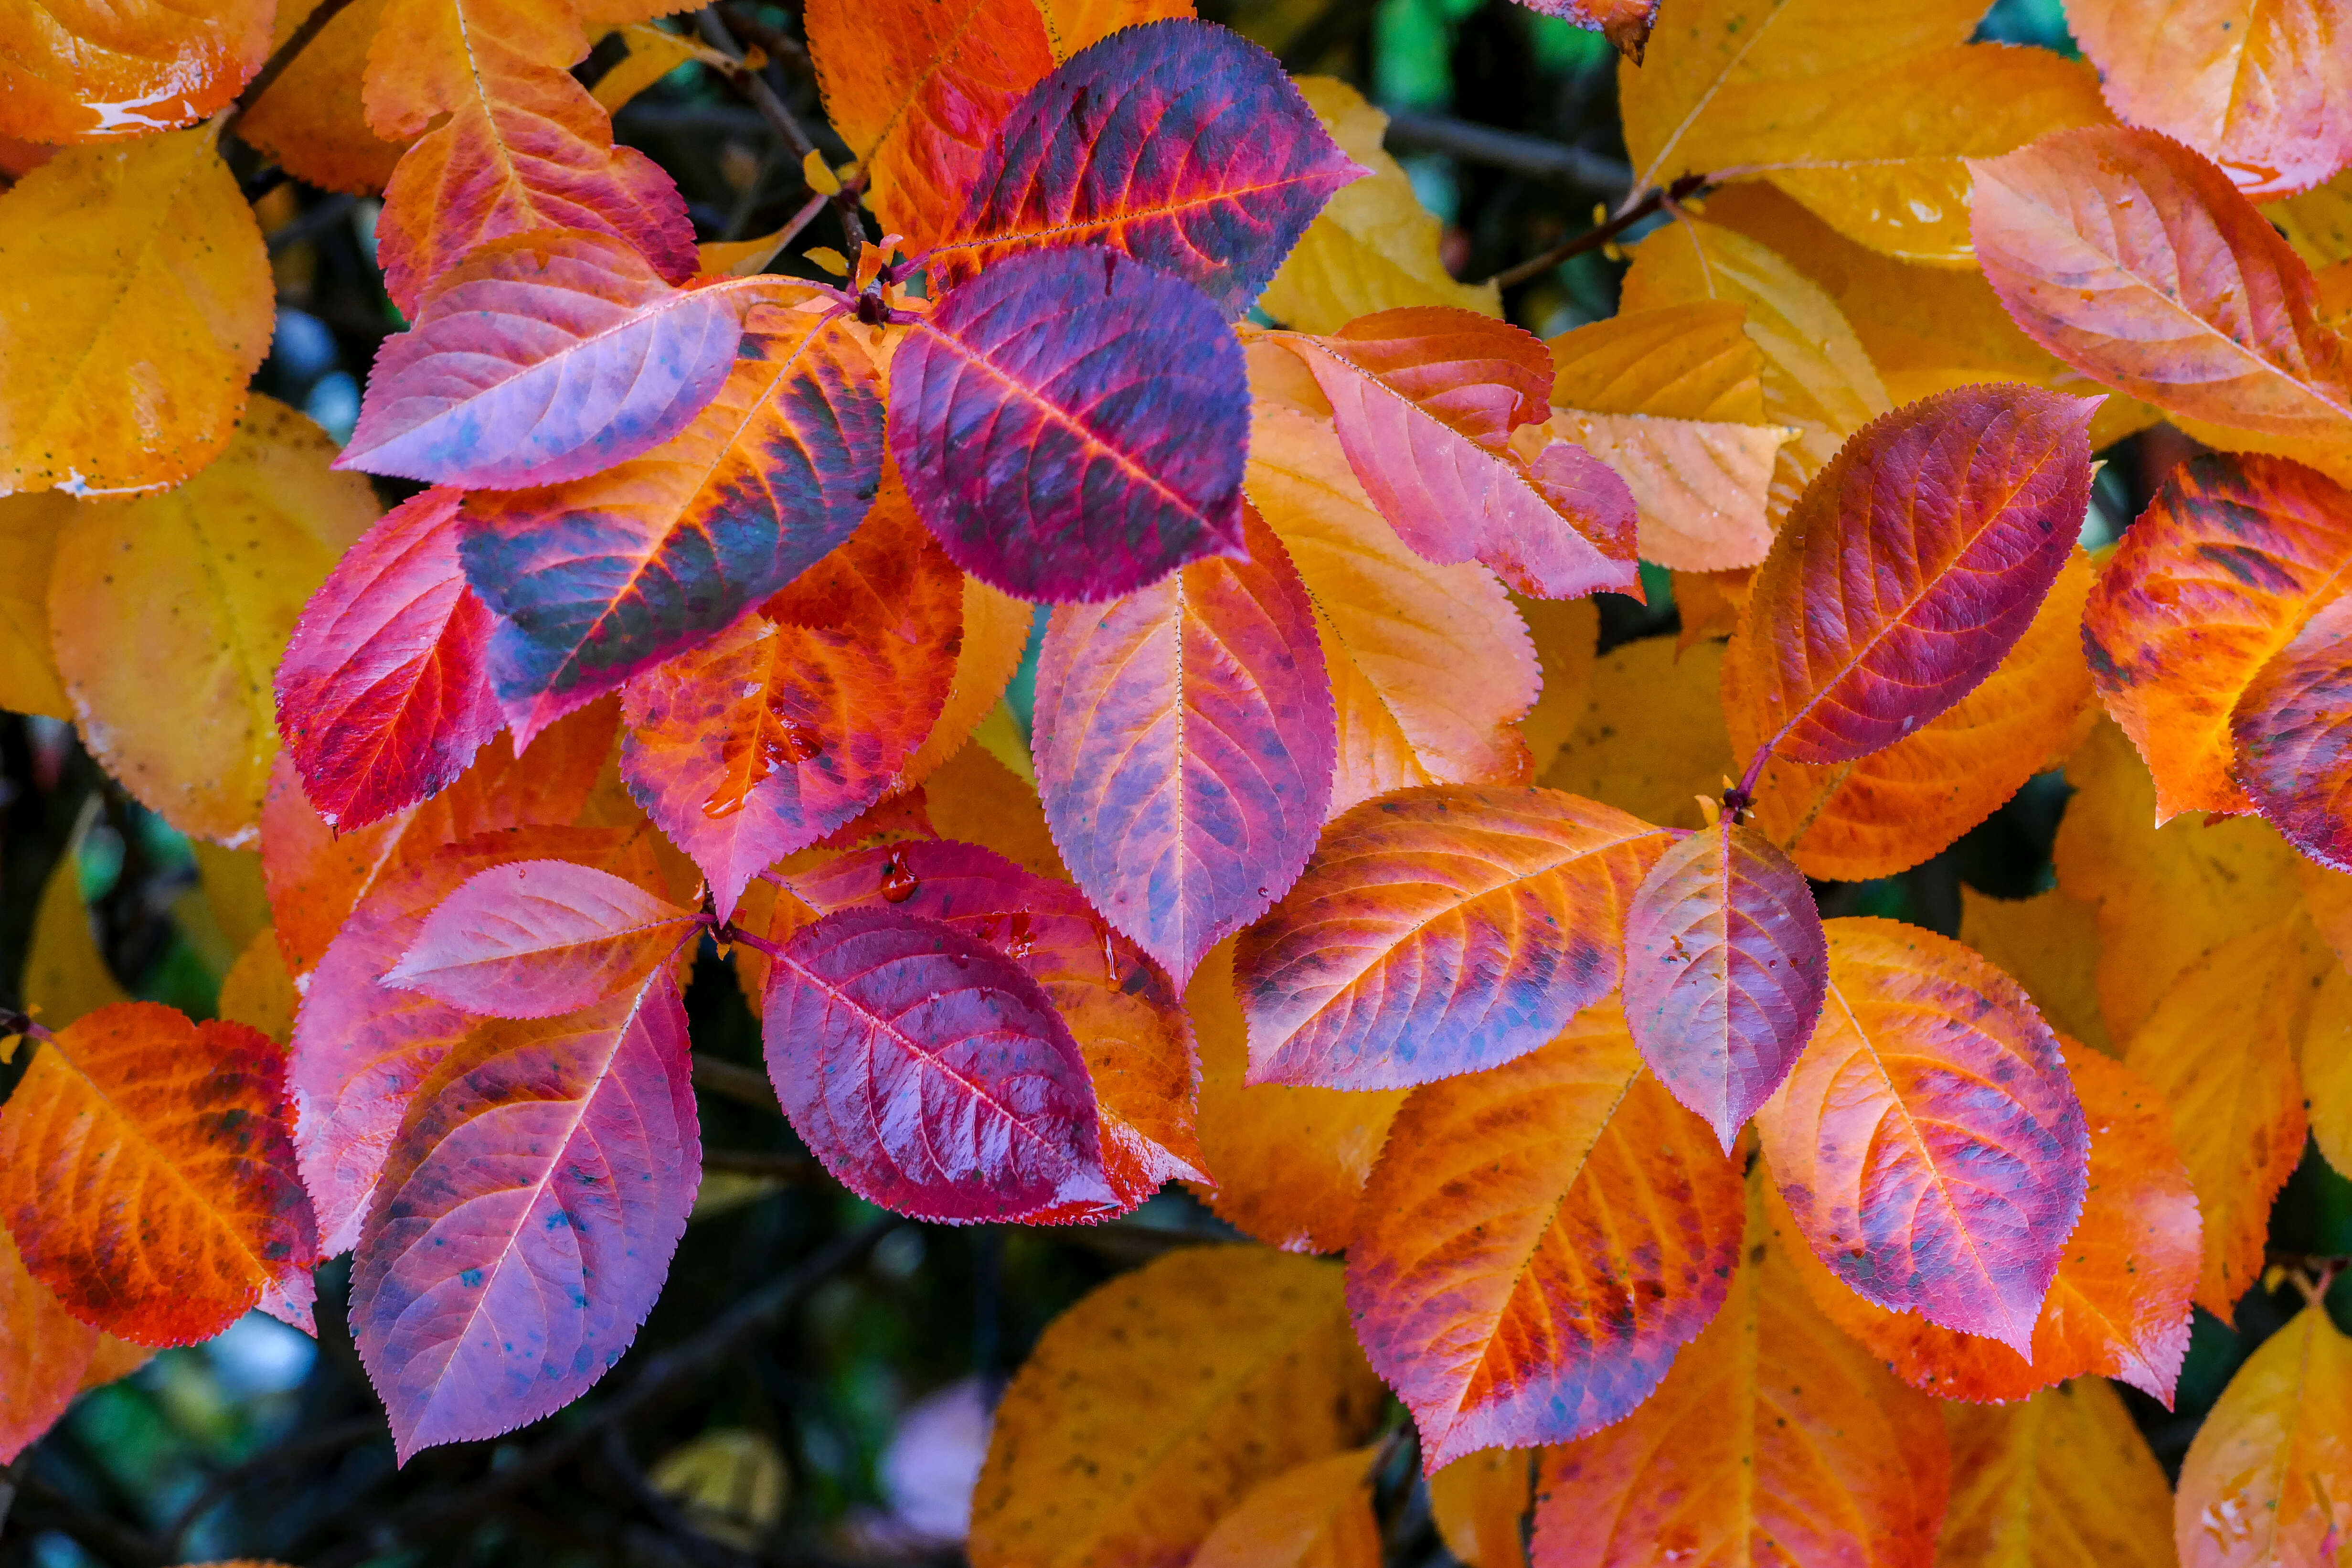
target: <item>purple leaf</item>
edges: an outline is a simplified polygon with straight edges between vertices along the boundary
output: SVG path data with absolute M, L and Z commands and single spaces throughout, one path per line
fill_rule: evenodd
M 637 984 L 647 972 L 673 953 L 698 922 L 696 915 L 613 873 L 562 859 L 537 859 L 496 866 L 473 875 L 431 911 L 397 964 L 382 976 L 383 985 L 423 993 L 476 1016 L 544 1019 L 576 1011 Z
M 2352 872 L 2352 597 L 2338 597 L 2317 613 L 2263 668 L 2240 699 L 2231 721 L 2241 781 L 2262 815 L 2309 858 L 2338 872 Z

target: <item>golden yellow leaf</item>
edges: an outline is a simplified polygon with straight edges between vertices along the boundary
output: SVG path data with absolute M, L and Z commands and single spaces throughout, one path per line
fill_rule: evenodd
M 2352 260 L 2352 172 L 2347 172 L 2315 188 L 2287 199 L 2263 204 L 2263 213 L 2315 270 Z
M 1790 426 L 1691 421 L 1641 414 L 1594 414 L 1569 411 L 1553 415 L 1550 431 L 1590 450 L 1608 463 L 1626 483 L 1638 507 L 1638 552 L 1641 558 L 1678 570 L 1709 572 L 1752 565 L 1763 560 L 1774 531 L 1768 515 L 1770 486 L 1780 447 L 1801 434 Z
M 2174 1506 L 2175 1541 L 2185 1568 L 2321 1568 L 2335 1562 L 2352 1526 L 2352 1342 L 2334 1326 L 2324 1305 L 2314 1303 L 2257 1347 L 2234 1374 L 2192 1440 L 2182 1466 Z
M 2124 1061 L 2154 1087 L 2171 1109 L 2173 1135 L 2197 1194 L 2204 1233 L 2205 1264 L 2195 1300 L 2225 1321 L 2231 1321 L 2237 1301 L 2262 1274 L 2271 1205 L 2303 1154 L 2307 1119 L 2295 1060 L 2322 980 L 2337 967 L 2310 922 L 2297 911 L 2285 920 L 2232 936 L 2181 972 L 2130 1039 Z
M 740 1426 L 709 1429 L 666 1454 L 649 1468 L 647 1476 L 655 1489 L 679 1504 L 696 1531 L 748 1550 L 756 1548 L 782 1517 L 790 1491 L 790 1473 L 774 1440 L 763 1433 Z
M 200 839 L 192 844 L 203 892 L 226 941 L 240 951 L 271 922 L 272 918 L 259 855 L 257 851 L 228 849 Z
M 73 711 L 63 689 L 50 646 L 47 604 L 47 584 L 58 535 L 76 513 L 77 502 L 60 492 L 0 497 L 0 710 L 69 720 Z
M 1597 652 L 1600 614 L 1591 598 L 1563 601 L 1530 599 L 1514 594 L 1511 600 L 1528 626 L 1540 667 L 1541 689 L 1536 703 L 1517 725 L 1529 751 L 1531 771 L 1540 773 L 1555 759 L 1586 705 Z
M 0 494 L 58 488 L 79 494 L 149 490 L 175 483 L 203 467 L 228 444 L 274 328 L 273 285 L 261 233 L 216 149 L 217 132 L 198 127 L 155 136 L 67 148 L 0 195 Z
M 2099 1006 L 2096 981 L 2099 950 L 2095 910 L 2055 888 L 2021 901 L 1992 898 L 1963 885 L 1959 939 L 2021 983 L 2054 1029 L 2111 1057 L 2121 1054 L 2109 1034 Z
M 1388 117 L 1346 84 L 1329 77 L 1306 76 L 1296 83 L 1327 130 L 1348 155 L 1370 173 L 1338 191 L 1306 231 L 1265 290 L 1258 303 L 1268 315 L 1297 331 L 1329 334 L 1357 317 L 1412 305 L 1451 306 L 1499 316 L 1499 290 L 1491 283 L 1467 286 L 1454 279 L 1439 257 L 1440 224 L 1422 205 L 1402 168 L 1382 149 Z
M 971 741 L 1031 788 L 1034 789 L 1034 768 L 1027 742 L 1008 703 L 1001 700 L 972 731 Z
M 1650 309 L 1627 308 L 1608 321 L 1589 324 L 1548 340 L 1556 372 L 1551 399 L 1557 407 L 1606 414 L 1642 414 L 1679 419 L 1756 425 L 1764 422 L 1763 357 L 1746 331 L 1747 304 L 1737 299 L 1698 299 Z
M 351 0 L 298 55 L 268 91 L 238 118 L 236 133 L 304 181 L 322 188 L 356 194 L 382 193 L 407 142 L 381 138 L 366 121 L 362 101 L 367 54 L 384 16 L 388 0 Z M 276 10 L 275 44 L 282 44 L 316 7 L 317 0 L 289 0 Z
M 2080 1378 L 2009 1405 L 1941 1404 L 1951 1453 L 1951 1497 L 1936 1558 L 1937 1568 L 2169 1568 L 2173 1562 L 2169 1485 L 2120 1397 L 2102 1378 Z
M 2296 906 L 2298 857 L 2267 825 L 2247 817 L 2211 823 L 2185 817 L 2157 829 L 2155 788 L 2143 763 L 2120 729 L 2102 718 L 2064 769 L 2074 790 L 2057 835 L 2053 855 L 2060 889 L 2096 909 L 2100 952 L 2098 984 L 2100 1005 L 2115 1044 L 2128 1050 L 2137 1028 L 2182 971 L 2230 937 L 2276 923 Z
M 1677 647 L 1686 650 L 1703 640 L 1729 637 L 1736 629 L 1738 615 L 1751 595 L 1755 568 L 1740 568 L 1719 573 L 1672 573 L 1672 590 L 1681 623 Z
M 2338 957 L 2347 967 L 2352 967 L 2352 876 L 2323 868 L 2305 858 L 2296 858 L 2295 868 L 2305 908 Z
M 963 584 L 961 639 L 948 697 L 928 737 L 907 764 L 902 775 L 908 783 L 919 783 L 956 754 L 1000 701 L 1024 655 L 1031 631 L 1034 607 L 967 574 Z
M 21 989 L 26 1003 L 47 1028 L 59 1029 L 87 1014 L 129 998 L 105 962 L 93 931 L 91 915 L 82 895 L 79 865 L 79 850 L 96 814 L 88 810 L 50 871 L 36 911 Z
M 137 1344 L 101 1331 L 81 1384 L 83 1391 L 110 1384 L 136 1371 L 152 1358 L 156 1352 L 153 1347 Z
M 688 37 L 640 22 L 615 30 L 628 52 L 594 82 L 590 94 L 609 114 L 616 111 L 643 91 L 688 60 L 709 58 L 713 53 Z
M 1196 15 L 1192 0 L 1036 0 L 1056 59 L 1065 59 L 1119 28 L 1148 21 L 1171 17 L 1188 17 Z
M 1367 1179 L 1408 1090 L 1347 1091 L 1244 1082 L 1247 1062 L 1244 1024 L 1233 979 L 1233 942 L 1229 939 L 1206 954 L 1186 992 L 1186 1008 L 1195 1029 L 1202 1072 L 1198 1124 L 1203 1160 L 1215 1185 L 1193 1184 L 1193 1190 L 1219 1216 L 1262 1242 L 1291 1252 L 1342 1251 L 1354 1237 L 1356 1213 Z
M 1894 405 L 1856 336 L 1833 300 L 1788 260 L 1759 242 L 1711 223 L 1686 218 L 1664 226 L 1639 243 L 1622 289 L 1622 306 L 1629 311 L 1708 300 L 1733 301 L 1746 306 L 1745 331 L 1762 353 L 1763 416 L 1773 424 L 1798 427 L 1803 434 L 1778 449 L 1771 494 L 1773 517 L 1780 517 L 1848 436 Z
M 282 1045 L 289 1044 L 299 999 L 274 931 L 266 927 L 243 950 L 222 982 L 215 1011 L 218 1017 L 251 1026 Z
M 1518 1449 L 1486 1449 L 1446 1464 L 1428 1479 L 1431 1511 L 1441 1539 L 1452 1555 L 1470 1568 L 1527 1568 L 1522 1526 L 1532 1501 L 1533 1454 Z
M 131 793 L 182 832 L 236 847 L 251 841 L 278 743 L 272 676 L 301 607 L 341 552 L 374 519 L 378 507 L 364 476 L 330 471 L 335 444 L 305 416 L 258 396 L 228 450 L 194 479 L 165 495 L 89 505 L 59 543 L 48 595 L 54 647 L 86 744 Z
M 1089 1563 L 1181 1563 L 1230 1510 L 1268 1476 L 1346 1448 L 1366 1436 L 1384 1392 L 1356 1347 L 1344 1304 L 1340 1266 L 1245 1246 L 1181 1249 L 1099 1287 L 1049 1326 L 998 1406 L 988 1455 L 973 1496 L 969 1555 L 974 1568 L 1056 1568 Z
M 983 745 L 964 746 L 926 781 L 924 788 L 929 817 L 941 837 L 982 845 L 1038 874 L 1066 881 L 1072 880 L 1052 838 L 1034 784 L 1013 773 Z
M 1701 821 L 1696 796 L 1721 795 L 1727 775 L 1737 773 L 1717 694 L 1722 659 L 1722 645 L 1706 642 L 1679 654 L 1671 637 L 1651 637 L 1622 645 L 1598 659 L 1590 685 L 1591 698 L 1556 759 L 1540 779 L 1549 786 L 1612 805 L 1664 826 L 1697 826 Z
M 1192 1559 L 1190 1568 L 1379 1568 L 1384 1557 L 1380 1527 L 1371 1507 L 1370 1473 L 1378 1450 L 1369 1447 L 1307 1462 L 1274 1477 L 1255 1489 L 1217 1524 Z
M 2340 963 L 2328 967 L 2315 994 L 2299 1052 L 2299 1067 L 2306 1101 L 2309 1130 L 2323 1156 L 2340 1173 L 2352 1173 L 2352 975 Z

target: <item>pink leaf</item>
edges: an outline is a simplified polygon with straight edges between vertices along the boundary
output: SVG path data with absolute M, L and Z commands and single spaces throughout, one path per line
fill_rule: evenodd
M 658 970 L 638 989 L 559 1019 L 485 1024 L 445 1059 L 421 1087 L 392 1147 L 352 1270 L 351 1316 L 360 1353 L 385 1405 L 401 1460 L 431 1445 L 494 1436 L 559 1409 L 594 1384 L 627 1348 L 658 1294 L 700 1180 L 700 1148 L 683 1010 L 674 977 Z
M 334 466 L 463 487 L 515 488 L 577 479 L 631 458 L 678 433 L 716 395 L 735 357 L 751 294 L 742 282 L 680 291 L 622 240 L 585 231 L 545 231 L 498 240 L 429 284 L 411 329 L 386 340 L 377 357 L 354 434 Z
M 503 723 L 485 668 L 490 613 L 465 584 L 457 552 L 457 491 L 439 488 L 413 498 L 383 519 L 347 552 L 305 607 L 277 674 L 278 721 L 310 797 L 329 824 L 342 829 L 365 826 L 415 804 L 451 784 Z
M 1204 296 L 1172 276 L 1097 247 L 1076 247 L 1013 255 L 945 296 L 898 349 L 890 368 L 887 439 L 919 513 L 960 567 L 1017 596 L 1047 601 L 1101 601 L 1133 591 L 1194 560 L 1241 551 L 1241 488 L 1249 426 L 1249 395 L 1242 352 L 1230 329 Z
M 1626 917 L 1624 999 L 1629 1027 L 1651 1069 L 1684 1106 L 1709 1121 L 1727 1153 L 1740 1127 L 1780 1084 L 1815 1029 L 1826 994 L 1828 953 L 1822 923 L 1804 876 L 1768 837 L 1726 816 L 1717 825 L 1688 837 L 1662 855 L 1636 893 Z
M 1262 914 L 1289 885 L 1313 848 L 1328 803 L 1337 741 L 1332 700 L 1310 602 L 1283 547 L 1254 512 L 1245 512 L 1246 561 L 1204 560 L 1106 606 L 1066 605 L 1054 611 L 1038 665 L 1034 740 L 1039 793 L 1062 856 L 1097 909 L 1185 984 L 1206 950 Z
M 828 1171 L 861 1197 L 915 1217 L 942 1223 L 1074 1218 L 1118 1205 L 1104 1173 L 1094 1093 L 1077 1045 L 1037 983 L 997 951 L 945 923 L 886 909 L 851 909 L 831 914 L 796 932 L 772 960 L 762 1022 L 769 1071 L 792 1123 Z
M 2336 871 L 2352 873 L 2352 597 L 2338 597 L 2323 609 L 2265 666 L 2243 693 L 2231 720 L 2241 780 L 2258 809 L 2292 844 L 2314 860 Z
M 547 1018 L 584 1008 L 633 985 L 677 950 L 698 917 L 612 873 L 564 860 L 539 859 L 499 865 L 476 874 L 434 909 L 398 963 L 382 976 L 383 985 L 420 992 L 475 1015 L 520 1018 Z

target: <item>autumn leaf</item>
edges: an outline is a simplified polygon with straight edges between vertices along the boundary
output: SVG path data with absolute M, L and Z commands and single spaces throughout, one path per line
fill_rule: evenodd
M 1677 1106 L 1644 1066 L 1619 1009 L 1605 1003 L 1583 1011 L 1554 1041 L 1507 1066 L 1418 1089 L 1398 1114 L 1366 1190 L 1349 1258 L 1349 1305 L 1368 1357 L 1415 1415 L 1429 1470 L 1478 1448 L 1565 1442 L 1624 1417 L 1650 1394 L 1679 1349 L 1714 1316 L 1737 1258 L 1740 1180 L 1699 1119 Z
M 2352 1523 L 2352 1456 L 2345 1446 L 2352 1426 L 2352 1343 L 2335 1327 L 2324 1304 L 2315 1300 L 2260 1344 L 2238 1369 L 2196 1435 L 2182 1464 L 2174 1508 L 2176 1542 L 2184 1568 L 2213 1568 L 2326 1562 Z
M 547 1018 L 589 1007 L 637 984 L 700 926 L 698 918 L 622 877 L 557 858 L 508 863 L 476 873 L 429 913 L 398 962 L 379 978 L 382 985 L 421 993 L 472 1014 L 499 1017 Z
M 2017 984 L 1950 940 L 1892 921 L 1851 918 L 1829 921 L 1829 994 L 1820 1028 L 1757 1121 L 1765 1155 L 1799 1231 L 1825 1266 L 1866 1299 L 1891 1310 L 1915 1310 L 1930 1322 L 1999 1341 L 2030 1356 L 2035 1322 L 2084 1200 L 2088 1131 L 2056 1039 Z
M 100 1337 L 100 1331 L 69 1314 L 48 1288 L 28 1272 L 12 1238 L 0 1232 L 0 1462 L 11 1463 L 52 1426 L 79 1392 Z
M 962 630 L 949 692 L 931 731 L 907 766 L 904 776 L 915 783 L 929 779 L 971 751 L 984 754 L 984 747 L 966 747 L 988 715 L 998 707 L 1012 679 L 1023 662 L 1033 626 L 1034 606 L 1003 593 L 976 576 L 963 576 Z M 972 832 L 942 828 L 946 837 L 973 839 Z M 893 504 L 904 505 L 902 486 L 892 493 Z M 1014 858 L 1028 863 L 1023 854 L 1007 851 Z M 1045 840 L 1046 853 L 1053 854 L 1049 837 Z
M 2172 1503 L 2167 1480 L 2122 1399 L 2099 1378 L 2081 1378 L 2009 1406 L 1943 1405 L 1951 1457 L 1951 1499 L 1936 1561 L 1943 1568 L 2170 1568 L 2175 1561 L 2168 1525 Z
M 2331 870 L 2352 870 L 2352 817 L 2344 802 L 2347 786 L 2342 731 L 2345 712 L 2347 616 L 2352 608 L 2339 599 L 2322 609 L 2257 674 L 2241 695 L 2230 724 L 2239 758 L 2238 773 L 2254 805 L 2295 847 Z
M 226 447 L 246 407 L 247 384 L 270 346 L 273 288 L 260 232 L 217 151 L 215 130 L 199 127 L 121 144 L 68 148 L 0 194 L 0 494 L 58 488 L 78 495 L 142 492 L 175 485 L 204 467 Z M 185 26 L 180 15 L 142 5 L 110 15 Z M 249 7 L 266 26 L 267 7 Z
M 1035 0 L 1057 59 L 1066 59 L 1119 29 L 1149 21 L 1195 15 L 1191 0 Z
M 1371 1505 L 1371 1475 L 1380 1449 L 1366 1447 L 1319 1459 L 1277 1474 L 1254 1489 L 1215 1526 L 1192 1559 L 1192 1568 L 1375 1568 L 1384 1560 L 1381 1531 Z
M 1356 1089 L 1402 1088 L 1504 1063 L 1543 1045 L 1577 1012 L 1615 989 L 1622 971 L 1622 913 L 1672 836 L 1610 807 L 1538 788 L 1438 786 L 1380 796 L 1334 818 L 1297 885 L 1236 946 L 1235 975 L 1249 1021 L 1251 1081 Z
M 238 116 L 236 133 L 300 179 L 322 189 L 357 194 L 379 194 L 390 181 L 408 139 L 391 141 L 378 135 L 367 121 L 362 98 L 367 56 L 392 0 L 349 0 L 309 44 L 296 53 L 274 83 Z M 321 0 L 289 0 L 277 7 L 272 48 L 282 47 Z
M 88 810 L 68 837 L 44 881 L 35 910 L 20 984 L 24 1003 L 54 1029 L 74 1022 L 82 1016 L 130 998 L 113 974 L 98 943 L 82 886 L 81 856 L 98 813 Z
M 385 1404 L 400 1460 L 435 1444 L 493 1436 L 567 1405 L 621 1357 L 658 1293 L 700 1177 L 699 1133 L 688 1060 L 685 1014 L 673 976 L 658 970 L 632 990 L 560 1019 L 487 1023 L 458 1042 L 420 1083 L 387 1152 L 353 1262 L 350 1309 L 358 1351 Z
M 1518 1449 L 1488 1449 L 1467 1455 L 1427 1477 L 1431 1512 L 1442 1542 L 1467 1568 L 1528 1568 L 1522 1525 L 1531 1505 L 1536 1454 Z
M 78 511 L 78 503 L 67 493 L 48 492 L 0 497 L 0 708 L 12 712 L 69 720 L 73 712 L 56 665 L 47 617 L 47 590 L 58 539 Z
M 83 1321 L 141 1344 L 186 1344 L 215 1335 L 291 1275 L 305 1275 L 318 1258 L 317 1232 L 298 1175 L 283 1104 L 283 1057 L 267 1037 L 236 1024 L 194 1024 L 167 1006 L 131 1001 L 93 1012 L 44 1043 L 0 1116 L 0 1208 L 26 1268 Z
M 1381 1391 L 1351 1341 L 1339 1266 L 1250 1247 L 1182 1248 L 1101 1286 L 1049 1326 L 1000 1403 L 973 1502 L 969 1553 L 975 1568 L 1066 1568 L 1095 1560 L 1182 1568 L 1219 1521 L 1266 1476 L 1348 1449 L 1370 1434 Z
M 1100 245 L 1187 279 L 1233 319 L 1246 310 L 1332 192 L 1364 173 L 1339 149 L 1273 56 L 1229 29 L 1180 16 L 1128 26 L 1068 58 L 1013 105 L 971 177 L 967 205 L 929 255 L 935 285 L 950 289 L 999 259 L 1041 246 Z
M 0 60 L 0 135 L 28 142 L 62 142 L 132 137 L 200 121 L 228 103 L 269 52 L 271 5 L 252 0 L 186 10 L 152 0 L 100 5 L 86 0 L 11 0 L 0 13 L 0 34 L 11 38 L 11 48 Z
M 1695 796 L 1718 797 L 1737 770 L 1719 699 L 1723 644 L 1708 642 L 1679 653 L 1671 637 L 1654 637 L 1623 644 L 1599 657 L 1582 710 L 1541 782 L 1549 787 L 1615 806 L 1645 820 L 1684 827 L 1702 824 Z
M 2108 1032 L 2099 999 L 2100 940 L 2095 909 L 2056 887 L 2024 900 L 1996 899 L 1962 886 L 1959 940 L 2023 985 L 2042 1014 L 2060 1035 L 2080 1040 L 2103 1055 L 2119 1058 L 2121 1051 Z

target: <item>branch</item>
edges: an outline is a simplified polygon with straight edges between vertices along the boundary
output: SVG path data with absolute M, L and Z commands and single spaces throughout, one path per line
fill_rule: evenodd
M 722 1171 L 756 1175 L 772 1176 L 795 1184 L 830 1184 L 831 1179 L 817 1162 L 808 1157 L 777 1151 L 723 1149 L 706 1149 L 703 1152 L 704 1171 Z
M 1685 175 L 1665 188 L 1655 188 L 1601 224 L 1574 237 L 1549 250 L 1495 275 L 1486 281 L 1506 289 L 1535 278 L 1573 256 L 1600 248 L 1631 227 L 1677 202 L 1701 192 L 1708 183 L 1708 175 Z
M 219 1474 L 179 1511 L 163 1535 L 165 1551 L 176 1559 L 188 1532 L 213 1508 L 257 1474 L 296 1467 L 371 1439 L 389 1436 L 386 1421 L 380 1414 L 355 1418 L 265 1450 Z
M 692 1057 L 693 1082 L 698 1089 L 704 1089 L 760 1110 L 781 1114 L 781 1108 L 772 1086 L 764 1071 L 697 1052 Z
M 697 14 L 698 26 L 707 43 L 737 62 L 730 79 L 777 133 L 796 160 L 804 165 L 812 155 L 819 155 L 815 144 L 765 78 L 743 63 L 743 50 L 716 9 L 707 7 Z M 847 244 L 845 254 L 854 258 L 866 241 L 856 195 L 846 188 L 832 196 Z
M 1468 162 L 1496 167 L 1565 185 L 1581 193 L 1615 197 L 1632 189 L 1633 170 L 1617 161 L 1576 146 L 1444 116 L 1404 111 L 1391 116 L 1386 139 L 1391 147 L 1441 153 Z
M 240 115 L 264 96 L 304 48 L 314 40 L 352 0 L 321 0 L 294 32 L 274 51 L 237 97 L 221 125 L 226 132 Z

